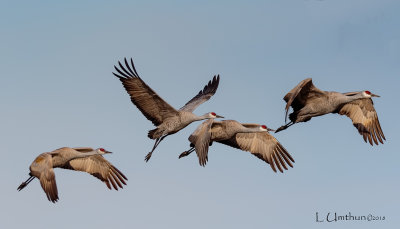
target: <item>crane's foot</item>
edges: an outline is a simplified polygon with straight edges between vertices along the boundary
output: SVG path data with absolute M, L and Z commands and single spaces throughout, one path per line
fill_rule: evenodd
M 191 153 L 188 151 L 184 151 L 186 152 L 181 153 L 178 158 L 180 159 L 181 158 L 189 155 Z
M 190 149 L 186 151 L 179 155 L 178 159 L 179 157 L 179 159 L 183 157 L 187 156 L 192 153 L 195 149 L 193 144 L 191 142 L 191 146 L 190 144 L 191 148 Z
M 24 182 L 22 182 L 22 184 L 16 189 L 19 191 L 20 191 L 28 185 L 35 177 L 30 174 L 32 173 L 29 173 L 30 177 Z
M 152 152 L 148 153 L 145 157 L 145 161 L 148 162 L 148 161 L 151 157 L 152 156 Z
M 24 182 L 16 189 L 19 191 L 20 191 L 28 185 L 26 184 L 28 183 Z
M 277 133 L 288 128 L 289 127 L 285 125 L 280 127 L 274 132 Z
M 280 131 L 285 130 L 290 126 L 294 124 L 294 122 L 290 122 L 278 128 L 275 132 L 276 133 L 278 133 Z
M 276 133 L 286 129 L 295 123 L 293 122 L 289 122 L 291 123 L 288 123 L 278 128 L 275 132 Z

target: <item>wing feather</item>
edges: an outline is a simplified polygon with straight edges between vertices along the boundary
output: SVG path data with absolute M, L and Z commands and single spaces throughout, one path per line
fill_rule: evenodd
M 144 82 L 138 75 L 136 70 L 132 58 L 131 61 L 131 67 L 125 57 L 124 61 L 125 61 L 126 68 L 118 61 L 120 69 L 114 66 L 115 69 L 119 74 L 113 72 L 114 75 L 119 78 L 127 92 L 130 96 L 132 103 L 142 112 L 145 117 L 149 120 L 156 126 L 160 125 L 166 118 L 172 117 L 177 115 L 179 112 L 165 101 Z
M 183 106 L 183 107 L 179 109 L 183 111 L 193 112 L 198 106 L 207 101 L 216 93 L 219 83 L 219 79 L 220 79 L 219 75 L 213 77 L 213 79 L 209 81 L 207 85 L 204 86 L 203 90 L 200 90 L 199 93 Z
M 38 178 L 39 178 L 41 186 L 45 193 L 48 200 L 54 203 L 58 201 L 59 197 L 58 196 L 58 192 L 55 178 L 55 174 L 53 168 L 52 156 L 48 153 L 43 153 L 38 156 L 32 163 L 30 167 L 31 173 Z
M 290 160 L 286 155 L 286 154 L 281 151 L 281 149 L 279 149 L 280 155 L 290 167 L 294 167 L 293 166 Z
M 291 161 L 294 162 L 294 160 L 291 155 L 287 152 L 285 148 L 283 148 L 283 147 L 280 143 L 276 145 L 278 146 L 277 147 L 279 151 L 285 160 L 287 164 L 291 167 L 293 167 L 292 163 L 291 162 Z
M 369 142 L 372 146 L 375 143 L 377 146 L 380 142 L 382 145 L 384 140 L 386 140 L 381 127 L 379 121 L 375 108 L 374 108 L 372 99 L 368 98 L 363 99 L 359 99 L 346 104 L 338 111 L 339 114 L 348 116 L 352 121 L 354 125 L 357 129 L 361 136 L 362 135 L 365 142 Z
M 283 157 L 278 150 L 278 148 L 275 148 L 274 151 L 274 155 L 276 155 L 279 161 L 279 162 L 282 166 L 283 168 L 284 166 L 285 170 L 288 170 L 288 166 L 287 168 L 285 161 L 284 163 Z M 282 170 L 281 172 L 283 172 Z
M 118 187 L 123 188 L 122 184 L 126 185 L 126 181 L 128 180 L 125 175 L 116 168 L 109 162 L 105 158 L 100 155 L 95 155 L 87 157 L 74 159 L 70 161 L 64 166 L 61 168 L 86 172 L 94 176 L 102 181 L 106 184 L 109 189 L 111 189 L 110 182 L 114 189 L 118 191 Z
M 325 92 L 315 87 L 312 82 L 312 78 L 307 78 L 301 82 L 284 96 L 284 99 L 287 103 L 285 109 L 285 122 L 286 122 L 288 115 L 288 111 L 291 105 L 294 111 L 300 110 L 303 106 L 304 107 L 307 101 L 310 97 L 318 95 L 318 96 L 322 96 L 326 94 Z
M 219 141 L 217 142 L 228 145 L 235 148 L 250 152 L 257 157 L 267 163 L 269 163 L 273 171 L 277 172 L 276 167 L 283 173 L 283 169 L 288 170 L 286 164 L 293 168 L 292 163 L 294 160 L 283 146 L 271 135 L 267 132 L 261 132 L 257 133 L 238 133 L 233 137 L 227 140 Z
M 274 162 L 278 168 L 280 172 L 281 171 L 283 174 L 283 169 L 282 169 L 278 159 L 277 158 L 277 154 L 276 156 L 275 151 L 272 155 L 274 160 Z
M 208 160 L 208 151 L 211 139 L 211 127 L 214 121 L 214 119 L 208 119 L 198 126 L 196 130 L 189 136 L 189 141 L 195 146 L 195 150 L 199 160 L 199 164 L 204 167 Z

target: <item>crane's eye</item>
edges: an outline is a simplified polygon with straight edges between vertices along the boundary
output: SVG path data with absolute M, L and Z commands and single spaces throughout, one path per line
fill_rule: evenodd
M 371 92 L 369 91 L 365 91 L 366 94 L 371 95 Z
M 216 116 L 216 113 L 212 112 L 211 113 L 212 116 Z
M 99 150 L 103 152 L 105 151 L 104 148 L 100 148 Z
M 261 127 L 262 129 L 266 129 L 268 128 L 264 125 L 262 125 Z

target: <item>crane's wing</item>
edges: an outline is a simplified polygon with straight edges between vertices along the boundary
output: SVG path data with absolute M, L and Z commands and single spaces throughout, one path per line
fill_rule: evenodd
M 126 180 L 128 180 L 122 172 L 121 172 L 103 157 L 100 155 L 95 155 L 87 157 L 74 159 L 65 164 L 62 168 L 67 169 L 86 172 L 94 176 L 102 181 L 106 184 L 109 189 L 111 189 L 110 182 L 116 191 L 118 189 L 117 184 L 121 188 L 123 188 L 122 184 L 126 185 Z
M 183 106 L 180 110 L 185 111 L 192 112 L 200 105 L 208 100 L 214 95 L 217 90 L 219 83 L 219 79 L 220 79 L 219 75 L 213 77 L 213 79 L 209 81 L 207 85 L 204 86 L 203 90 L 200 90 L 199 93 Z
M 295 111 L 301 109 L 306 103 L 309 98 L 315 96 L 322 96 L 326 94 L 324 91 L 322 91 L 314 86 L 311 78 L 308 78 L 302 81 L 288 93 L 287 93 L 283 99 L 287 102 L 285 109 L 286 113 L 285 114 L 285 123 L 287 119 L 289 107 L 292 106 L 293 110 Z
M 71 148 L 73 149 L 80 152 L 85 153 L 89 152 L 94 151 L 94 149 L 89 147 L 77 147 L 75 148 Z
M 199 164 L 204 167 L 208 160 L 208 151 L 211 138 L 211 134 L 210 130 L 213 123 L 214 119 L 208 119 L 198 126 L 196 130 L 189 136 L 189 141 L 195 146 L 195 150 L 199 160 Z
M 359 99 L 346 104 L 337 112 L 341 115 L 346 115 L 352 120 L 353 124 L 357 129 L 362 136 L 365 142 L 369 142 L 372 146 L 374 144 L 378 145 L 378 141 L 383 144 L 383 140 L 386 140 L 380 125 L 376 111 L 374 108 L 372 99 L 368 98 L 363 99 Z M 350 92 L 346 94 L 351 94 Z
M 134 66 L 133 60 L 131 58 L 131 67 L 125 57 L 125 64 L 126 68 L 119 62 L 120 69 L 114 66 L 115 70 L 120 74 L 112 73 L 119 78 L 127 92 L 130 96 L 131 100 L 143 114 L 150 121 L 156 126 L 160 125 L 166 118 L 174 116 L 178 114 L 176 110 L 153 91 L 139 76 Z
M 30 167 L 31 173 L 39 178 L 42 187 L 47 196 L 48 200 L 54 203 L 59 199 L 58 195 L 57 184 L 56 186 L 55 174 L 53 168 L 52 157 L 51 155 L 47 153 L 42 153 L 44 154 L 39 155 L 33 162 Z
M 276 167 L 283 173 L 283 167 L 286 171 L 288 169 L 287 164 L 291 167 L 293 167 L 292 163 L 294 160 L 284 147 L 271 135 L 267 132 L 261 132 L 257 133 L 238 133 L 233 137 L 227 140 L 221 141 L 217 141 L 223 144 L 239 149 L 250 152 L 257 157 L 262 160 L 268 163 L 271 167 L 274 172 L 277 172 Z

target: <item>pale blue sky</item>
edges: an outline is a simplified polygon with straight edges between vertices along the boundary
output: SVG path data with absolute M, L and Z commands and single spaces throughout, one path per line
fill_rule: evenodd
M 1 1 L 0 6 L 0 67 L 1 71 L 0 84 L 2 165 L 0 171 L 2 183 L 0 224 L 2 228 L 78 228 L 359 228 L 394 228 L 400 224 L 399 176 L 398 123 L 397 89 L 400 84 L 400 2 L 387 0 L 347 0 L 305 1 L 291 1 L 124 1 L 70 1 L 62 3 L 51 1 Z M 148 164 L 142 160 L 154 143 L 146 135 L 153 126 L 130 101 L 120 82 L 111 74 L 114 65 L 124 57 L 133 57 L 138 71 L 142 78 L 170 104 L 179 108 L 191 98 L 216 74 L 221 74 L 220 86 L 214 97 L 196 110 L 196 115 L 211 111 L 239 121 L 264 124 L 275 129 L 284 123 L 284 94 L 303 79 L 311 76 L 316 86 L 323 90 L 347 91 L 368 90 L 381 96 L 373 100 L 387 141 L 382 145 L 372 147 L 365 143 L 347 117 L 328 115 L 295 125 L 275 135 L 296 160 L 295 166 L 283 174 L 274 174 L 269 166 L 248 153 L 217 144 L 210 148 L 208 165 L 204 168 L 199 166 L 195 155 L 178 160 L 178 155 L 189 147 L 187 138 L 200 122 L 193 124 L 162 142 Z M 103 147 L 115 153 L 106 157 L 129 178 L 127 187 L 119 191 L 109 191 L 104 184 L 87 174 L 57 169 L 56 174 L 60 200 L 56 205 L 48 202 L 37 180 L 19 193 L 16 189 L 28 176 L 30 162 L 39 154 L 63 146 L 80 146 Z M 372 214 L 386 217 L 386 221 L 366 222 L 315 223 L 316 211 L 322 214 L 330 213 L 362 215 Z

